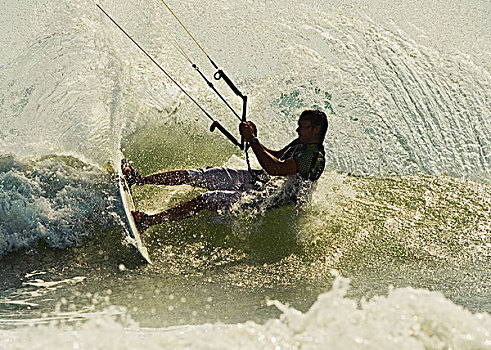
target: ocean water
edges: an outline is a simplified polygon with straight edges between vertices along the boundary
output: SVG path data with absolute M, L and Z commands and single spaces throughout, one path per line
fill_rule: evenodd
M 28 1 L 1 3 L 0 9 L 0 349 L 491 349 L 491 33 L 491 4 L 487 1 L 320 1 L 168 1 L 172 8 L 209 54 L 249 98 L 248 118 L 258 125 L 260 139 L 271 148 L 280 148 L 294 138 L 297 115 L 305 108 L 322 108 L 329 115 L 330 127 L 325 143 L 328 165 L 308 203 L 267 210 L 261 206 L 219 215 L 204 212 L 185 220 L 152 228 L 142 236 L 154 264 L 143 266 L 125 240 L 117 189 L 111 170 L 122 151 L 143 174 L 170 169 L 211 166 L 245 167 L 245 156 L 220 134 L 208 132 L 209 120 L 89 1 Z M 177 42 L 207 76 L 215 73 L 206 59 L 159 0 L 104 1 L 99 3 L 216 118 L 235 133 L 237 122 L 176 48 Z M 147 211 L 158 211 L 195 196 L 200 190 L 185 186 L 161 188 L 152 186 L 134 189 L 137 206 Z M 220 81 L 215 84 L 237 110 L 242 104 Z

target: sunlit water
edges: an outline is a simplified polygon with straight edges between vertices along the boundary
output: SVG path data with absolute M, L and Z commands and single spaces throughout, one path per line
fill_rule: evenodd
M 470 3 L 450 2 L 366 2 L 281 1 L 183 2 L 169 3 L 204 47 L 249 98 L 249 118 L 258 124 L 260 140 L 271 147 L 282 147 L 294 137 L 297 114 L 305 108 L 321 108 L 329 114 L 330 128 L 325 144 L 328 166 L 309 203 L 266 210 L 266 203 L 235 208 L 230 214 L 213 215 L 205 212 L 181 222 L 152 228 L 142 237 L 154 264 L 144 267 L 124 241 L 123 220 L 111 169 L 120 150 L 145 174 L 161 170 L 214 165 L 245 167 L 244 156 L 217 132 L 210 134 L 208 119 L 89 1 L 30 1 L 2 5 L 0 78 L 0 347 L 8 349 L 163 349 L 190 348 L 296 349 L 491 349 L 491 206 L 490 5 L 477 0 Z M 204 73 L 213 74 L 209 63 L 158 0 L 101 3 L 182 85 L 225 125 L 235 132 L 237 122 L 172 44 L 176 39 Z M 159 211 L 201 193 L 192 187 L 159 188 L 151 186 L 134 190 L 138 206 L 148 211 Z M 241 102 L 219 82 L 215 84 L 238 110 Z

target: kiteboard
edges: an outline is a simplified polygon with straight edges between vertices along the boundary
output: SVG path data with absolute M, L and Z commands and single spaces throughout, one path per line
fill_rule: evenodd
M 132 212 L 135 208 L 131 191 L 130 187 L 126 180 L 125 176 L 123 174 L 120 164 L 117 165 L 118 171 L 118 184 L 121 202 L 125 213 L 125 220 L 124 224 L 128 243 L 134 248 L 135 248 L 138 254 L 144 262 L 151 264 L 147 249 L 143 245 L 136 223 L 132 214 Z

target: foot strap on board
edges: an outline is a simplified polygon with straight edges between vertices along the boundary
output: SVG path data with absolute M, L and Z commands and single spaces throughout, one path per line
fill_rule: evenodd
M 132 214 L 139 233 L 142 233 L 146 231 L 146 230 L 151 226 L 146 223 L 148 216 L 146 213 L 136 210 L 134 210 L 130 213 Z
M 137 185 L 142 183 L 142 177 L 138 172 L 138 171 L 129 165 L 129 163 L 125 160 L 127 159 L 122 159 L 121 162 L 121 169 L 126 181 L 130 187 L 134 185 L 134 184 L 138 184 Z

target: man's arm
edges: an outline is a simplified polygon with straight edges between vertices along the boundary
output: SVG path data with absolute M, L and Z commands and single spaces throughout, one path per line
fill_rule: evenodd
M 299 169 L 297 160 L 295 158 L 291 158 L 284 161 L 280 160 L 267 151 L 259 142 L 257 143 L 251 143 L 251 147 L 253 150 L 260 164 L 265 171 L 270 175 L 284 176 L 297 174 Z
M 273 156 L 273 157 L 277 158 L 281 158 L 281 157 L 284 153 L 285 150 L 284 149 L 280 150 L 275 150 L 268 148 L 263 145 L 262 144 L 263 149 Z
M 278 159 L 284 152 L 284 150 L 276 151 L 267 149 L 259 142 L 255 143 L 251 142 L 256 136 L 257 132 L 254 124 L 250 122 L 241 123 L 239 128 L 241 134 L 244 138 L 251 146 L 262 168 L 269 174 L 283 176 L 297 174 L 299 169 L 297 159 L 290 159 L 283 161 Z

